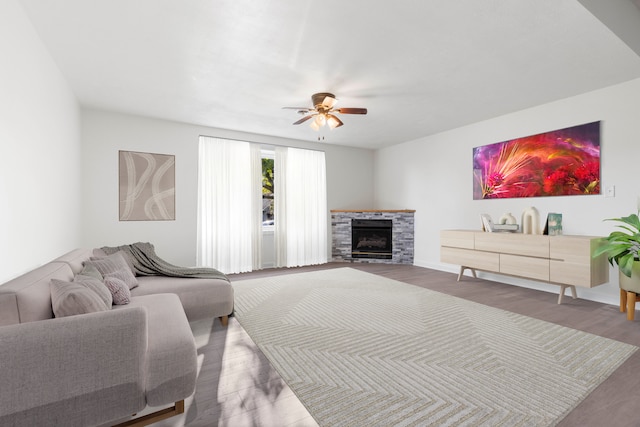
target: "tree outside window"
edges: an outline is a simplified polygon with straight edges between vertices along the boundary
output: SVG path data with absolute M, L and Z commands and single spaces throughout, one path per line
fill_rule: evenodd
M 274 159 L 272 158 L 262 157 L 262 188 L 263 210 L 263 226 L 274 226 Z

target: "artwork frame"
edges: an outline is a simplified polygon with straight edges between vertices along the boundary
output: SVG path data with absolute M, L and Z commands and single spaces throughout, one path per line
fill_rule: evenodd
M 563 235 L 562 226 L 562 213 L 548 213 L 543 233 L 545 235 L 554 236 Z
M 166 221 L 175 220 L 175 155 L 119 150 L 118 155 L 119 202 L 119 221 Z
M 598 121 L 473 148 L 473 200 L 504 198 L 565 196 L 578 195 L 601 195 L 600 176 L 600 122 Z

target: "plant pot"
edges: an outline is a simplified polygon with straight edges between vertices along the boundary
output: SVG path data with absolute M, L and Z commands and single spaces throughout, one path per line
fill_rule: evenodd
M 619 285 L 621 289 L 629 292 L 640 293 L 640 260 L 633 263 L 632 269 L 632 273 L 631 277 L 628 277 L 619 271 Z
M 635 312 L 635 306 L 638 299 L 638 294 L 640 294 L 640 262 L 637 261 L 632 264 L 632 272 L 631 277 L 628 277 L 619 270 L 620 301 L 620 312 L 627 312 L 627 320 L 634 320 Z

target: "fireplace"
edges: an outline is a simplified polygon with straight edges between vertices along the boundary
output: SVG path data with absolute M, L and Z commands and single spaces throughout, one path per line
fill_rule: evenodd
M 352 258 L 392 259 L 392 235 L 393 221 L 384 219 L 352 219 L 351 225 L 352 235 L 352 249 L 351 254 Z
M 409 264 L 414 264 L 414 210 L 376 210 L 366 209 L 364 210 L 331 210 L 332 246 L 332 261 L 337 262 L 366 263 Z M 352 228 L 353 220 L 375 220 L 372 224 L 367 221 L 367 225 L 373 225 L 377 228 L 386 228 L 385 233 L 387 237 L 391 237 L 389 247 L 384 250 L 384 258 L 363 258 L 364 254 L 352 254 L 354 247 L 353 243 L 354 239 Z M 357 242 L 355 248 L 356 252 L 366 252 L 358 247 Z M 387 222 L 381 224 L 376 220 L 386 220 Z M 380 253 L 376 253 L 376 257 L 381 257 Z M 358 241 L 357 234 L 354 241 Z

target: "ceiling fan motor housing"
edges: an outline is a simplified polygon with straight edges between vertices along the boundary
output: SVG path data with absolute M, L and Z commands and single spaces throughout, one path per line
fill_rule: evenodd
M 315 107 L 324 106 L 324 101 L 327 97 L 331 98 L 335 100 L 336 99 L 334 94 L 330 93 L 317 93 L 312 95 L 312 100 L 314 108 Z M 325 108 L 328 107 L 330 108 L 330 106 L 325 106 Z

